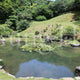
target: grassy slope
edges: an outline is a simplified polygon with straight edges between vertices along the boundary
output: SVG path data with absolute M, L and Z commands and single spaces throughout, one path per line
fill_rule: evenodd
M 69 26 L 73 26 L 74 27 L 79 25 L 76 25 L 76 21 L 70 22 L 75 15 L 75 13 L 69 13 L 71 12 L 64 14 L 59 16 L 46 21 L 37 22 L 37 21 L 31 23 L 31 26 L 29 28 L 22 32 L 21 33 L 20 35 L 23 36 L 26 32 L 26 34 L 31 33 L 35 33 L 35 31 L 40 31 L 38 32 L 42 31 L 47 27 L 48 27 L 49 24 L 50 26 L 47 31 L 46 33 L 49 34 L 53 28 L 52 25 L 55 26 L 56 24 L 60 24 L 65 27 Z M 79 12 L 78 11 L 78 13 L 79 13 Z

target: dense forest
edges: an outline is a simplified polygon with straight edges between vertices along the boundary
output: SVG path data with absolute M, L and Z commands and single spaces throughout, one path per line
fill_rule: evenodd
M 0 0 L 0 24 L 3 24 L 8 27 L 5 28 L 7 32 L 5 32 L 2 34 L 6 35 L 10 34 L 12 31 L 12 30 L 20 32 L 24 30 L 29 27 L 31 21 L 40 21 L 47 20 L 62 14 L 66 12 L 72 11 L 75 10 L 79 10 L 80 8 L 80 0 L 57 0 L 53 1 L 49 0 Z M 0 27 L 0 30 L 3 32 L 2 27 Z M 1 35 L 1 31 L 0 33 Z

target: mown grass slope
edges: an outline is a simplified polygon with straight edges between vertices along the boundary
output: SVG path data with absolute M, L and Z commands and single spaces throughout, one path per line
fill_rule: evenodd
M 35 31 L 39 31 L 40 32 L 44 30 L 44 28 L 45 30 L 47 26 L 48 28 L 49 29 L 45 32 L 48 34 L 50 33 L 52 29 L 54 29 L 55 24 L 56 25 L 60 25 L 64 27 L 71 26 L 75 27 L 76 25 L 76 27 L 80 25 L 78 25 L 80 22 L 79 21 L 75 21 L 74 18 L 76 18 L 80 16 L 80 13 L 79 15 L 80 12 L 69 12 L 70 13 L 66 13 L 59 16 L 46 21 L 38 21 L 40 22 L 36 21 L 33 21 L 30 26 L 29 28 L 19 34 L 22 36 L 24 36 L 24 34 L 35 33 Z M 76 15 L 77 15 L 77 16 L 76 17 Z M 53 27 L 52 28 L 52 26 L 53 26 Z

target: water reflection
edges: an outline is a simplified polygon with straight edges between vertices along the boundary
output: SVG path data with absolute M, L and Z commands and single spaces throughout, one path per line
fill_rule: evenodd
M 78 48 L 61 48 L 56 50 L 56 53 L 50 53 L 46 55 L 42 55 L 38 53 L 32 52 L 33 53 L 26 52 L 22 52 L 19 47 L 20 46 L 11 46 L 11 45 L 7 43 L 5 46 L 0 46 L 0 58 L 4 60 L 5 66 L 5 70 L 12 74 L 13 75 L 15 75 L 17 77 L 22 77 L 20 76 L 25 77 L 29 76 L 42 77 L 55 78 L 68 77 L 72 77 L 75 69 L 75 67 L 80 65 L 80 49 Z
M 29 76 L 40 77 L 52 78 L 56 78 L 69 77 L 73 77 L 73 73 L 70 71 L 71 70 L 64 66 L 57 66 L 54 64 L 50 64 L 46 62 L 41 62 L 35 59 L 33 60 L 32 60 L 28 62 L 22 63 L 19 68 L 19 70 L 15 76 L 18 77 L 25 77 Z

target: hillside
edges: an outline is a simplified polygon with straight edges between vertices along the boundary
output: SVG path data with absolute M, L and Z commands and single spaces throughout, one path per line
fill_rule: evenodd
M 22 36 L 24 36 L 22 35 L 26 33 L 27 34 L 31 33 L 35 33 L 35 31 L 39 31 L 39 32 L 44 30 L 44 28 L 45 30 L 47 26 L 48 28 L 48 29 L 46 33 L 49 34 L 50 33 L 52 29 L 54 29 L 54 26 L 57 25 L 63 25 L 61 26 L 66 27 L 70 26 L 74 27 L 77 26 L 75 27 L 79 26 L 79 21 L 75 21 L 73 18 L 76 16 L 74 15 L 80 16 L 78 14 L 80 13 L 78 12 L 74 13 L 68 12 L 70 13 L 66 13 L 57 17 L 51 19 L 46 21 L 42 21 L 40 22 L 36 21 L 32 22 L 29 28 L 19 34 Z M 71 20 L 72 20 L 72 21 L 71 22 Z M 53 24 L 53 27 L 52 26 Z

